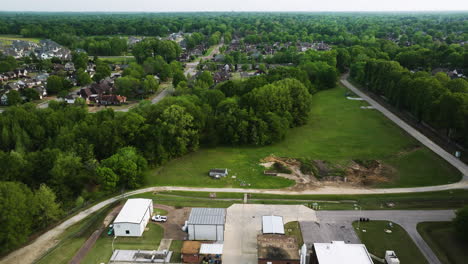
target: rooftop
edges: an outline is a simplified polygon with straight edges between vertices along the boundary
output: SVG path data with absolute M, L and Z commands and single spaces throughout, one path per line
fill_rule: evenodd
M 330 243 L 314 243 L 314 249 L 316 253 L 318 260 L 320 264 L 340 264 L 345 262 L 348 264 L 374 264 L 364 244 L 346 244 L 342 241 L 333 241 Z
M 224 208 L 192 208 L 188 221 L 188 224 L 214 225 L 222 225 L 225 223 L 225 219 L 226 211 Z
M 201 244 L 201 245 L 199 253 L 205 255 L 222 255 L 223 253 L 223 244 Z
M 284 219 L 280 216 L 275 216 L 271 215 L 273 216 L 262 216 L 262 229 L 264 234 L 285 234 L 283 220 Z
M 152 200 L 150 199 L 145 199 L 139 198 L 137 199 L 128 199 L 124 206 L 114 221 L 114 223 L 140 223 L 149 207 L 152 206 Z
M 299 251 L 295 237 L 283 235 L 273 234 L 268 234 L 264 235 L 257 235 L 258 253 L 258 259 L 273 260 L 299 260 Z

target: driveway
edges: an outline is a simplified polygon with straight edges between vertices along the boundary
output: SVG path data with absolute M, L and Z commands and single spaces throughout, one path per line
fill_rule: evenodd
M 402 226 L 413 240 L 430 264 L 439 264 L 441 263 L 433 252 L 417 231 L 416 227 L 418 223 L 430 221 L 451 221 L 455 216 L 454 210 L 411 210 L 413 211 L 405 210 L 381 210 L 379 211 L 317 211 L 317 218 L 322 225 L 329 223 L 337 225 L 351 225 L 352 222 L 357 220 L 361 217 L 369 218 L 371 220 L 385 220 L 394 222 Z
M 191 208 L 183 207 L 185 208 L 180 208 L 176 209 L 175 207 L 164 205 L 159 204 L 155 204 L 153 208 L 157 208 L 165 210 L 168 212 L 167 216 L 168 220 L 164 223 L 154 223 L 160 225 L 164 228 L 164 239 L 179 240 L 183 240 L 187 238 L 187 233 L 182 231 L 182 227 L 188 219 L 190 212 Z
M 223 263 L 228 264 L 258 264 L 257 253 L 257 235 L 261 234 L 262 226 L 261 222 L 264 215 L 275 215 L 282 216 L 285 224 L 292 221 L 316 221 L 315 211 L 302 205 L 265 205 L 243 204 L 235 204 L 228 208 L 227 212 L 224 237 Z
M 305 221 L 301 221 L 300 225 L 303 237 L 304 243 L 308 244 L 319 243 L 328 243 L 332 241 L 344 241 L 347 243 L 354 243 L 352 244 L 360 243 L 360 240 L 357 236 L 352 226 L 351 222 L 336 223 Z

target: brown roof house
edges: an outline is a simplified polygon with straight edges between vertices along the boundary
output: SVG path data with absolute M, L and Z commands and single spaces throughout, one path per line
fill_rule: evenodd
M 297 243 L 296 238 L 292 236 L 283 235 L 279 234 L 263 234 L 257 236 L 258 264 L 299 264 L 300 260 L 299 249 Z

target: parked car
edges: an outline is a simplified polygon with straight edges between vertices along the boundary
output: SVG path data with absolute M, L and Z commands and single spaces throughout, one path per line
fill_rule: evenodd
M 109 226 L 108 230 L 107 235 L 110 236 L 114 235 L 114 229 L 112 224 L 110 225 Z
M 184 227 L 183 225 L 181 229 L 183 230 L 181 231 L 188 232 L 188 221 L 185 221 Z
M 156 215 L 152 217 L 151 220 L 155 222 L 166 222 L 167 220 L 167 216 Z

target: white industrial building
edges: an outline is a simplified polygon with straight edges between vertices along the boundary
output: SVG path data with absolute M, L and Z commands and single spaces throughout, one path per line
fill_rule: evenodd
M 114 230 L 115 236 L 141 236 L 143 233 L 147 224 L 149 221 L 153 213 L 153 201 L 150 199 L 142 199 L 128 199 L 124 206 L 114 221 Z
M 262 230 L 263 234 L 285 234 L 284 227 L 283 218 L 280 216 L 275 216 L 271 215 L 273 216 L 262 216 Z
M 224 239 L 224 227 L 225 223 L 226 211 L 224 208 L 192 208 L 187 224 L 188 228 L 189 240 L 200 240 L 223 241 Z
M 344 263 L 349 264 L 374 264 L 364 244 L 347 244 L 343 241 L 333 241 L 330 243 L 313 243 L 313 252 L 311 258 L 311 263 L 318 264 L 340 264 Z

